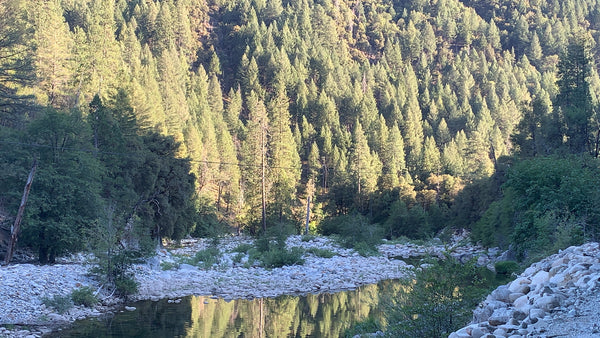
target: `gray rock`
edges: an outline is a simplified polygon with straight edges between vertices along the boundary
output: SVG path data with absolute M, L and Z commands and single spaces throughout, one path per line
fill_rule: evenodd
M 534 302 L 534 306 L 547 312 L 551 311 L 560 305 L 559 299 L 560 298 L 554 295 L 547 295 L 549 296 L 544 296 L 539 298 Z
M 515 310 L 512 315 L 513 317 L 513 319 L 520 321 L 524 320 L 527 316 L 528 315 L 524 312 L 519 310 Z
M 505 324 L 512 318 L 512 314 L 513 310 L 506 308 L 501 308 L 494 310 L 493 314 L 488 318 L 489 325 L 496 326 L 504 324 Z
M 482 328 L 476 327 L 471 331 L 471 337 L 476 338 L 480 338 L 486 334 L 486 332 L 484 332 Z
M 534 309 L 531 309 L 529 314 L 529 318 L 534 319 L 541 319 L 545 317 L 546 313 L 542 309 L 536 308 L 532 308 Z M 536 323 L 534 322 L 532 321 L 532 323 Z
M 525 295 L 524 293 L 518 292 L 514 292 L 509 294 L 508 299 L 509 301 L 507 302 L 512 304 L 516 301 L 515 300 Z
M 511 292 L 508 287 L 509 286 L 503 285 L 501 286 L 500 286 L 491 293 L 492 297 L 497 300 L 503 302 L 508 303 L 510 302 L 509 297 L 511 293 Z

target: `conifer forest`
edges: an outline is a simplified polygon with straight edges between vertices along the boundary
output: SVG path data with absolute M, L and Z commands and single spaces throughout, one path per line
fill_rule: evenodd
M 0 222 L 9 228 L 18 211 L 26 179 L 35 160 L 37 167 L 23 220 L 19 245 L 33 248 L 42 263 L 53 262 L 58 255 L 88 249 L 99 242 L 136 243 L 141 247 L 156 240 L 214 236 L 225 233 L 303 232 L 308 211 L 310 233 L 332 234 L 348 232 L 382 238 L 422 239 L 464 228 L 470 230 L 474 241 L 486 245 L 513 246 L 519 255 L 528 257 L 600 237 L 600 79 L 597 66 L 600 55 L 600 0 L 45 0 L 41 1 L 5 0 L 0 1 Z

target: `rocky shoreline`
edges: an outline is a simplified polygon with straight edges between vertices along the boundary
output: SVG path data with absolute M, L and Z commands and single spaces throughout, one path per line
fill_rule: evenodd
M 249 238 L 233 237 L 221 240 L 218 246 L 222 258 L 208 269 L 188 264 L 177 264 L 182 257 L 192 256 L 200 250 L 208 248 L 211 244 L 209 240 L 185 240 L 180 247 L 161 250 L 144 264 L 134 265 L 135 277 L 139 284 L 138 292 L 132 300 L 176 299 L 187 295 L 207 295 L 227 299 L 274 297 L 281 295 L 302 295 L 310 293 L 329 293 L 354 289 L 362 285 L 377 283 L 382 280 L 402 278 L 410 274 L 411 267 L 401 259 L 426 255 L 442 256 L 445 251 L 459 258 L 478 256 L 483 265 L 490 261 L 487 251 L 480 248 L 457 245 L 458 239 L 451 245 L 435 245 L 421 246 L 410 244 L 383 244 L 379 246 L 380 256 L 362 257 L 353 250 L 339 247 L 332 239 L 321 237 L 303 238 L 299 236 L 290 236 L 285 243 L 288 248 L 299 247 L 308 251 L 304 254 L 305 264 L 270 269 L 244 264 L 244 259 L 237 261 L 233 249 L 241 244 L 252 242 Z M 122 307 L 120 300 L 110 296 L 96 281 L 87 275 L 91 265 L 85 263 L 85 257 L 74 256 L 54 265 L 42 266 L 31 264 L 16 264 L 0 268 L 0 326 L 0 337 L 39 337 L 79 319 L 114 311 Z M 64 314 L 59 314 L 42 304 L 42 298 L 70 294 L 73 290 L 86 286 L 99 290 L 100 304 L 90 308 L 75 306 Z M 322 258 L 310 253 L 311 248 L 327 249 L 336 255 L 330 258 Z M 165 271 L 165 265 L 172 268 Z
M 581 246 L 571 247 L 531 265 L 511 283 L 497 287 L 474 312 L 473 320 L 471 324 L 451 334 L 450 338 L 534 337 L 600 337 L 600 309 L 598 305 L 600 298 L 600 243 L 588 243 Z

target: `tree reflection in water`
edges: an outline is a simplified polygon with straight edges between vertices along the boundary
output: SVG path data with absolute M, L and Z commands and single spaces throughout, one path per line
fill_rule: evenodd
M 345 291 L 333 294 L 322 294 L 302 296 L 285 296 L 248 300 L 241 299 L 229 301 L 202 296 L 193 296 L 182 298 L 180 303 L 169 303 L 166 299 L 156 302 L 144 301 L 133 304 L 138 310 L 131 312 L 122 312 L 110 317 L 99 319 L 88 319 L 76 322 L 72 328 L 52 335 L 52 337 L 338 337 L 342 336 L 345 330 L 357 322 L 371 316 L 380 319 L 379 307 L 380 301 L 392 296 L 402 287 L 399 281 L 384 281 L 375 285 L 368 285 L 352 291 Z

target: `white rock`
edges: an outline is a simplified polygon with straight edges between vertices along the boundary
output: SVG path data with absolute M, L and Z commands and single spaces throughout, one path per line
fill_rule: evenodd
M 548 272 L 544 271 L 538 271 L 531 279 L 531 284 L 534 285 L 540 286 L 544 283 L 548 281 L 550 277 Z
M 534 307 L 541 309 L 547 312 L 551 311 L 560 305 L 559 299 L 557 296 L 553 295 L 547 295 L 549 296 L 544 296 L 537 299 L 534 303 Z
M 533 319 L 533 318 L 537 319 L 541 319 L 545 317 L 546 313 L 544 310 L 537 308 L 532 308 L 529 313 L 529 317 Z

